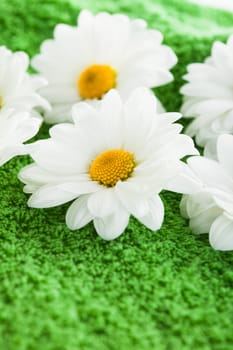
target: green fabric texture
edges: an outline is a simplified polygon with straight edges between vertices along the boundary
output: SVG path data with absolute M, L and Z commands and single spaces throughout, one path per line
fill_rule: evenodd
M 162 192 L 166 212 L 163 227 L 157 232 L 152 232 L 132 218 L 126 232 L 115 241 L 107 242 L 97 236 L 92 224 L 78 231 L 72 232 L 65 226 L 65 213 L 68 205 L 50 209 L 31 209 L 27 207 L 27 195 L 22 192 L 23 186 L 17 178 L 18 171 L 32 160 L 28 157 L 17 157 L 0 169 L 1 196 L 0 208 L 0 350 L 162 350 L 169 349 L 232 350 L 233 333 L 233 252 L 216 252 L 209 246 L 208 235 L 195 236 L 191 233 L 187 221 L 179 215 L 180 194 Z M 88 8 L 95 13 L 99 11 L 120 12 L 128 15 L 132 18 L 144 18 L 151 28 L 159 29 L 165 35 L 165 43 L 171 46 L 180 60 L 173 70 L 175 82 L 154 90 L 168 111 L 179 111 L 181 101 L 179 90 L 186 65 L 192 62 L 201 62 L 209 53 L 213 40 L 224 40 L 233 32 L 233 15 L 222 11 L 203 8 L 179 0 L 106 0 L 45 0 L 41 2 L 34 0 L 0 0 L 0 21 L 1 27 L 0 44 L 8 46 L 12 50 L 25 50 L 31 57 L 38 51 L 41 41 L 52 36 L 54 26 L 58 23 L 76 24 L 76 17 L 81 9 Z M 48 138 L 48 126 L 43 126 L 37 138 Z

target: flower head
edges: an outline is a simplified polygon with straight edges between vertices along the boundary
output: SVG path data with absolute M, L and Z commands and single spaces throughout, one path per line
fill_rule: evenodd
M 156 111 L 156 99 L 150 91 L 144 88 L 139 88 L 134 91 L 124 105 L 117 91 L 111 90 L 103 99 L 98 110 L 83 101 L 74 106 L 72 115 L 74 124 L 58 124 L 50 129 L 50 139 L 38 141 L 32 147 L 31 154 L 35 163 L 26 167 L 20 172 L 19 177 L 26 185 L 24 191 L 32 194 L 28 202 L 29 206 L 40 208 L 56 206 L 75 199 L 68 211 L 66 217 L 67 226 L 71 229 L 79 229 L 92 220 L 99 235 L 105 239 L 114 239 L 122 233 L 127 225 L 131 214 L 150 229 L 155 230 L 159 229 L 163 221 L 164 209 L 159 193 L 182 169 L 181 158 L 188 154 L 197 154 L 193 142 L 188 136 L 179 134 L 182 126 L 173 122 L 182 116 L 177 113 L 166 113 L 159 115 Z
M 26 152 L 26 148 L 23 147 L 23 142 L 26 141 L 32 137 L 38 132 L 41 121 L 39 113 L 32 109 L 35 107 L 49 108 L 48 102 L 37 93 L 36 90 L 44 85 L 45 85 L 45 80 L 40 78 L 31 76 L 26 72 L 29 64 L 28 56 L 23 52 L 19 52 L 13 53 L 5 47 L 0 46 L 0 166 L 17 154 L 21 154 Z
M 193 157 L 189 158 L 188 163 L 190 168 L 193 173 L 193 177 L 199 182 L 199 191 L 193 194 L 183 196 L 181 203 L 181 212 L 185 217 L 190 219 L 190 226 L 193 232 L 199 234 L 209 232 L 210 245 L 214 248 L 220 250 L 233 250 L 233 160 L 232 156 L 233 152 L 233 135 L 220 135 L 217 142 L 217 161 L 203 157 Z
M 127 98 L 132 90 L 140 86 L 153 87 L 163 85 L 171 81 L 173 77 L 169 70 L 176 63 L 177 59 L 171 48 L 161 44 L 163 38 L 161 33 L 155 30 L 149 30 L 144 20 L 130 20 L 127 16 L 116 14 L 101 13 L 94 15 L 84 9 L 79 15 L 77 28 L 61 24 L 56 26 L 54 33 L 54 39 L 45 41 L 41 47 L 41 53 L 34 57 L 32 64 L 36 70 L 46 77 L 50 85 L 40 91 L 53 105 L 52 111 L 46 114 L 46 121 L 53 123 L 70 120 L 71 116 L 71 106 L 81 100 L 86 100 L 90 103 L 95 103 L 105 95 L 111 88 L 117 88 L 122 98 Z
M 192 137 L 195 136 L 197 144 L 205 148 L 205 155 L 212 158 L 216 158 L 216 141 L 219 134 L 228 133 L 233 134 L 233 70 L 233 34 L 228 40 L 226 44 L 219 42 L 214 43 L 212 49 L 211 56 L 206 59 L 204 63 L 193 63 L 188 66 L 188 73 L 183 78 L 188 81 L 181 89 L 181 93 L 185 95 L 184 103 L 182 107 L 181 112 L 187 117 L 195 117 L 187 129 L 187 134 Z

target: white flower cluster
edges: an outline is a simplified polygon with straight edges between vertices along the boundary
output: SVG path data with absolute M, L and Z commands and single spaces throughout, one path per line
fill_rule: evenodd
M 197 144 L 204 147 L 204 153 L 205 157 L 191 157 L 188 162 L 194 181 L 199 182 L 199 190 L 194 194 L 188 196 L 184 196 L 181 203 L 181 213 L 186 217 L 190 219 L 190 226 L 194 233 L 210 233 L 210 242 L 213 248 L 221 250 L 233 250 L 233 77 L 233 35 L 231 35 L 226 44 L 219 42 L 214 42 L 212 49 L 211 56 L 206 59 L 204 63 L 193 63 L 188 66 L 188 73 L 183 78 L 188 81 L 181 89 L 181 93 L 185 94 L 183 106 L 181 110 L 185 117 L 193 117 L 194 119 L 187 129 L 187 134 L 195 138 Z
M 27 72 L 29 61 L 27 54 L 23 52 L 19 52 L 13 53 L 5 47 L 1 46 L 0 49 L 0 166 L 16 155 L 28 153 L 23 143 L 33 137 L 38 131 L 42 120 L 39 114 L 33 107 L 39 107 L 49 109 L 49 103 L 36 92 L 38 88 L 40 88 L 46 84 L 46 80 L 36 76 L 30 76 Z
M 0 160 L 1 165 L 16 155 L 29 153 L 35 162 L 20 170 L 19 179 L 25 184 L 24 191 L 31 194 L 28 203 L 29 207 L 44 208 L 56 206 L 73 201 L 66 214 L 66 224 L 72 230 L 80 229 L 92 221 L 97 232 L 103 239 L 112 240 L 122 234 L 127 226 L 131 214 L 151 230 L 157 230 L 163 225 L 164 207 L 159 194 L 163 189 L 184 193 L 181 205 L 183 215 L 190 219 L 190 226 L 197 233 L 210 232 L 210 242 L 215 249 L 233 249 L 233 163 L 229 154 L 233 148 L 233 135 L 221 136 L 216 147 L 217 135 L 224 133 L 233 134 L 233 85 L 231 77 L 233 70 L 233 37 L 226 44 L 215 43 L 211 57 L 203 64 L 191 64 L 185 79 L 189 81 L 180 91 L 186 95 L 182 110 L 186 117 L 196 117 L 187 130 L 188 135 L 181 134 L 182 126 L 176 122 L 182 115 L 178 113 L 167 113 L 150 88 L 166 84 L 173 80 L 170 70 L 178 60 L 172 49 L 162 43 L 163 37 L 159 31 L 149 29 L 143 20 L 131 20 L 125 15 L 102 13 L 95 15 L 85 10 L 80 13 L 77 26 L 57 25 L 54 32 L 54 39 L 47 40 L 42 44 L 40 53 L 33 58 L 32 65 L 39 74 L 34 76 L 27 74 L 28 56 L 21 52 L 13 53 L 4 47 L 0 47 Z M 41 113 L 47 123 L 57 124 L 50 128 L 50 138 L 26 145 L 22 144 L 36 134 L 40 126 L 42 118 Z M 189 158 L 188 164 L 182 161 L 185 156 L 198 154 L 191 137 L 196 135 L 197 144 L 205 146 L 205 156 L 212 155 L 216 160 L 198 156 Z

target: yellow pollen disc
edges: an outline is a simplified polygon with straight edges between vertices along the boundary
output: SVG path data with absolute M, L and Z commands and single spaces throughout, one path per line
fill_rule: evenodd
M 0 95 L 0 110 L 3 106 L 3 99 Z
M 116 72 L 111 66 L 107 65 L 100 65 L 94 64 L 85 69 L 81 74 L 77 82 L 77 87 L 79 91 L 80 95 L 83 99 L 93 99 L 95 98 L 99 99 L 107 92 L 112 88 L 116 87 Z
M 112 187 L 120 180 L 122 181 L 127 179 L 131 174 L 134 168 L 135 164 L 133 154 L 129 152 L 119 149 L 115 149 L 111 150 L 108 150 L 98 155 L 95 160 L 91 163 L 89 171 L 92 180 L 97 181 L 104 185 L 108 187 Z

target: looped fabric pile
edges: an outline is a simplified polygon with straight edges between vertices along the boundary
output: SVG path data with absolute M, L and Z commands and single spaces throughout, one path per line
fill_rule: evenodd
M 232 310 L 232 253 L 223 251 L 233 250 L 233 175 L 232 171 L 233 131 L 233 96 L 232 92 L 233 56 L 232 15 L 218 10 L 202 8 L 190 3 L 173 0 L 130 4 L 120 1 L 77 3 L 73 1 L 44 2 L 40 6 L 35 2 L 13 0 L 10 4 L 4 1 L 0 5 L 0 19 L 3 29 L 0 42 L 0 158 L 1 167 L 0 248 L 2 282 L 0 286 L 0 348 L 7 349 L 102 349 L 161 349 L 172 348 L 193 349 L 228 349 L 232 341 L 230 314 Z

